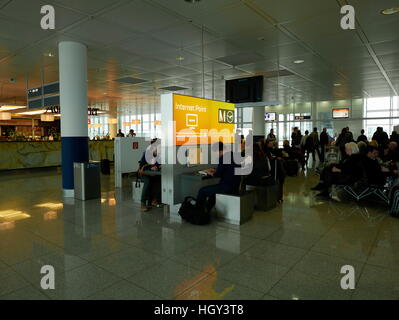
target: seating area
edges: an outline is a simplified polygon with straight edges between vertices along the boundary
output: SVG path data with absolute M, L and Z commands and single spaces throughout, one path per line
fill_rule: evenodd
M 255 193 L 251 191 L 244 193 L 240 195 L 236 195 L 216 194 L 216 204 L 215 208 L 216 214 L 218 219 L 227 223 L 235 225 L 241 225 L 252 219 L 254 211 Z

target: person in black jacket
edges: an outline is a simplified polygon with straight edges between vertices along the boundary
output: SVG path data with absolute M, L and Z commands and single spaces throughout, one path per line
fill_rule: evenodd
M 395 143 L 399 144 L 399 134 L 395 131 L 393 131 L 390 137 L 390 142 L 397 142 Z
M 320 176 L 320 183 L 315 187 L 311 190 L 315 190 L 322 191 L 316 196 L 326 198 L 330 198 L 330 190 L 331 186 L 335 184 L 342 185 L 352 185 L 363 177 L 363 170 L 361 164 L 361 157 L 356 143 L 352 142 L 345 145 L 345 151 L 348 157 L 343 160 L 337 165 L 333 165 L 325 168 L 322 172 Z
M 362 163 L 365 175 L 367 182 L 367 184 L 372 185 L 382 186 L 385 184 L 386 178 L 379 163 L 377 159 L 378 159 L 379 153 L 377 148 L 370 145 L 367 149 L 366 155 L 363 159 Z
M 349 131 L 348 133 L 348 128 L 343 128 L 340 135 L 339 135 L 337 140 L 336 142 L 336 146 L 338 146 L 340 150 L 342 159 L 346 157 L 347 157 L 347 154 L 345 152 L 346 147 L 345 147 L 347 143 L 353 142 L 353 136 Z
M 384 132 L 382 127 L 378 127 L 372 138 L 372 140 L 373 140 L 377 141 L 380 148 L 382 148 L 386 146 L 388 144 L 389 140 L 388 134 L 385 131 Z M 381 149 L 380 151 L 382 151 Z
M 325 161 L 325 149 L 327 145 L 328 147 L 329 141 L 329 137 L 327 132 L 327 128 L 323 128 L 323 130 L 320 135 L 320 155 L 320 161 L 323 162 Z
M 361 135 L 358 137 L 357 142 L 358 143 L 362 141 L 366 143 L 368 143 L 368 141 L 367 136 L 363 133 L 365 133 L 365 131 L 363 128 L 361 131 Z
M 245 177 L 243 185 L 262 186 L 272 184 L 271 173 L 271 167 L 269 159 L 264 154 L 260 148 L 259 144 L 254 144 L 253 149 L 253 170 L 251 174 Z
M 225 153 L 224 144 L 220 142 L 213 145 L 212 148 L 214 152 L 219 152 L 219 163 L 217 169 L 211 169 L 207 170 L 208 175 L 215 177 L 220 178 L 219 184 L 204 187 L 199 190 L 197 198 L 197 203 L 200 208 L 205 208 L 209 213 L 215 205 L 216 201 L 216 194 L 235 194 L 239 192 L 240 185 L 241 181 L 241 176 L 236 175 L 235 170 L 240 166 L 234 163 L 234 156 L 231 151 L 231 159 L 230 164 L 224 163 Z

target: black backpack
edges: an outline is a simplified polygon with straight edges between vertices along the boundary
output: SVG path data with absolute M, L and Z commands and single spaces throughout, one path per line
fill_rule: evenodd
M 210 223 L 211 222 L 211 218 L 209 213 L 204 210 L 206 209 L 199 206 L 198 207 L 197 201 L 195 198 L 191 197 L 187 197 L 182 204 L 182 205 L 179 211 L 179 214 L 183 220 L 195 225 L 206 225 Z

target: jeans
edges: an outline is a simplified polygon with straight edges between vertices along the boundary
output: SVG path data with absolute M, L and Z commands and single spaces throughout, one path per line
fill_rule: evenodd
M 321 152 L 320 153 L 320 161 L 324 163 L 325 159 L 325 150 L 326 146 L 324 145 L 320 145 Z
M 142 204 L 148 205 L 147 204 L 147 203 L 151 204 L 151 201 L 156 201 L 161 202 L 161 176 L 153 176 L 155 177 L 147 176 L 143 176 L 142 178 L 144 181 L 144 186 L 143 188 L 141 200 Z
M 197 202 L 199 207 L 204 208 L 209 212 L 215 206 L 216 202 L 216 194 L 232 194 L 236 192 L 238 192 L 231 187 L 226 185 L 220 184 L 216 185 L 213 185 L 204 187 L 200 189 L 197 198 Z
M 321 161 L 321 157 L 320 150 L 318 146 L 317 146 L 313 149 L 312 154 L 313 159 L 314 163 L 316 161 L 316 157 L 315 155 L 317 152 L 317 155 L 320 161 Z

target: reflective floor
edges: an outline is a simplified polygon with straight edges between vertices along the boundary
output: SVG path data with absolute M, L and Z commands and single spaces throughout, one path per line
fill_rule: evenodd
M 215 222 L 210 226 L 199 227 L 186 224 L 158 209 L 143 215 L 131 200 L 131 189 L 127 178 L 123 192 L 114 192 L 112 176 L 102 178 L 102 199 L 97 201 L 63 201 L 60 190 L 61 181 L 59 168 L 46 170 L 0 173 L 0 299 L 265 299 L 399 299 L 399 220 L 389 217 L 383 205 L 357 204 L 351 201 L 318 201 L 309 190 L 317 181 L 317 176 L 311 172 L 287 179 L 284 204 L 269 212 L 256 212 L 252 221 L 240 227 Z M 356 290 L 342 290 L 341 285 L 341 267 L 347 265 L 354 266 L 356 281 Z M 41 268 L 47 264 L 55 268 L 55 290 L 43 290 Z

